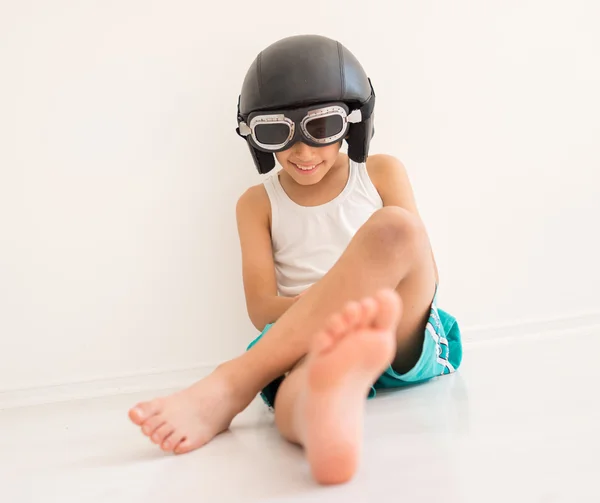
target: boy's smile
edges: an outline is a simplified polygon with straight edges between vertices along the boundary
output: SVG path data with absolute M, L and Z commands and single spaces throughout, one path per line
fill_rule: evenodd
M 303 163 L 290 161 L 291 164 L 297 169 L 300 174 L 304 175 L 308 175 L 313 173 L 321 166 L 322 162 Z

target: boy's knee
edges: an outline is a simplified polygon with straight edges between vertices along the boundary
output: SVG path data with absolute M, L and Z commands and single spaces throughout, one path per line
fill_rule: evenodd
M 418 217 L 403 208 L 389 206 L 375 212 L 365 225 L 365 230 L 369 242 L 375 250 L 389 254 L 401 253 L 403 255 L 410 253 L 420 253 L 427 247 L 427 240 L 424 226 Z

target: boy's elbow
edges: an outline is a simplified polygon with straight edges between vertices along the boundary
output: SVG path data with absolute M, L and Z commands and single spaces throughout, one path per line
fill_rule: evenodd
M 265 323 L 263 318 L 259 315 L 254 315 L 249 312 L 249 316 L 250 320 L 253 325 L 257 330 L 262 332 L 262 331 L 268 323 Z
M 273 323 L 289 308 L 289 301 L 284 301 L 276 295 L 261 295 L 251 296 L 247 301 L 247 310 L 250 321 L 259 331 L 263 331 L 266 326 Z
M 269 322 L 264 320 L 266 320 L 266 314 L 261 307 L 248 304 L 247 307 L 247 312 L 250 320 L 253 325 L 257 330 L 262 332 L 265 327 Z

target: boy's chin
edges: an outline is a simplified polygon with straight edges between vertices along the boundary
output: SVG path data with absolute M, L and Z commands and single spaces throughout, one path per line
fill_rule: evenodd
M 314 185 L 321 181 L 322 176 L 318 175 L 313 175 L 309 176 L 303 175 L 299 175 L 295 173 L 291 174 L 291 176 L 296 183 L 300 185 L 307 186 Z

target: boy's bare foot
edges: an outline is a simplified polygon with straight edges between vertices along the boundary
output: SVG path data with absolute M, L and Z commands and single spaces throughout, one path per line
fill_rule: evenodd
M 254 395 L 242 397 L 232 384 L 226 372 L 219 368 L 210 375 L 186 389 L 169 396 L 138 404 L 129 411 L 129 417 L 137 425 L 141 426 L 142 432 L 165 451 L 171 451 L 177 454 L 182 454 L 201 447 L 217 435 L 227 429 L 234 417 L 249 405 Z
M 383 291 L 374 298 L 364 299 L 357 310 L 357 303 L 349 303 L 345 310 L 331 317 L 326 329 L 316 336 L 307 360 L 307 386 L 297 408 L 297 422 L 299 431 L 313 475 L 318 482 L 325 484 L 334 484 L 348 481 L 356 472 L 362 441 L 362 430 L 365 401 L 370 386 L 394 358 L 396 329 L 401 315 L 401 301 L 395 291 Z

